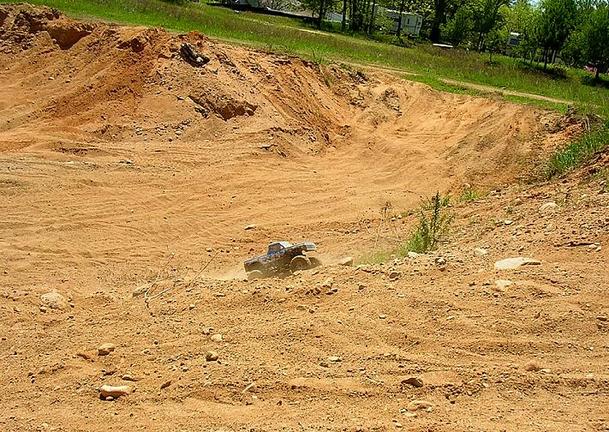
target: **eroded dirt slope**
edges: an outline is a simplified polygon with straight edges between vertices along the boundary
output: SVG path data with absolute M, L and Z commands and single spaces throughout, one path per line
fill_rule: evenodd
M 608 193 L 601 179 L 583 184 L 579 179 L 533 187 L 513 185 L 528 175 L 536 162 L 579 130 L 579 125 L 552 113 L 494 100 L 441 93 L 382 73 L 365 74 L 339 66 L 320 66 L 303 60 L 226 45 L 197 34 L 176 35 L 160 30 L 73 21 L 50 9 L 4 5 L 0 9 L 0 357 L 3 370 L 0 421 L 3 430 L 194 430 L 608 430 L 607 264 Z M 352 267 L 328 266 L 281 280 L 242 281 L 241 262 L 276 239 L 316 241 L 326 262 L 391 246 L 406 236 L 415 220 L 405 214 L 437 189 L 458 194 L 466 182 L 481 191 L 495 191 L 475 202 L 458 205 L 451 240 L 436 253 L 377 266 Z M 542 263 L 512 271 L 495 271 L 495 260 L 526 255 Z M 211 61 L 197 69 L 180 58 L 179 47 L 188 41 Z M 102 384 L 128 384 L 132 394 L 111 402 L 98 399 Z M 40 295 L 56 291 L 62 296 L 55 310 Z M 111 354 L 99 356 L 96 349 L 105 342 L 116 345 Z M 216 351 L 220 361 L 205 361 L 208 350 Z

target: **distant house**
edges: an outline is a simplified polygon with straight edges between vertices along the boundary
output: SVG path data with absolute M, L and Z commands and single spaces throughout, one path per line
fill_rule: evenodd
M 402 12 L 401 29 L 401 33 L 414 36 L 418 36 L 420 32 L 423 21 L 423 17 L 420 15 L 408 12 Z M 377 14 L 384 16 L 394 22 L 392 31 L 397 33 L 400 22 L 400 12 L 397 10 L 387 9 L 379 6 Z

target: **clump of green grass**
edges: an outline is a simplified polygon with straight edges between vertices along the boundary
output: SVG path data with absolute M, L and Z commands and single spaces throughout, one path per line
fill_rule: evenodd
M 460 203 L 461 202 L 472 202 L 478 200 L 482 195 L 480 192 L 470 186 L 469 186 L 464 189 L 459 198 Z
M 443 196 L 438 192 L 432 197 L 423 201 L 416 212 L 418 219 L 417 225 L 406 241 L 393 250 L 385 251 L 381 250 L 372 252 L 363 256 L 358 261 L 362 263 L 371 264 L 381 264 L 393 258 L 403 257 L 407 256 L 409 252 L 424 253 L 435 250 L 447 234 L 454 217 L 452 211 L 450 211 L 450 196 L 447 195 Z
M 448 208 L 450 201 L 448 196 L 443 196 L 438 192 L 432 198 L 423 202 L 419 210 L 418 221 L 417 227 L 411 234 L 407 242 L 398 249 L 399 255 L 405 256 L 410 251 L 418 253 L 425 253 L 436 249 L 439 243 L 446 235 L 453 220 L 453 214 Z
M 563 175 L 575 168 L 583 165 L 590 161 L 597 153 L 605 149 L 609 148 L 609 121 L 603 125 L 583 135 L 565 147 L 553 154 L 547 164 L 545 174 L 547 179 Z

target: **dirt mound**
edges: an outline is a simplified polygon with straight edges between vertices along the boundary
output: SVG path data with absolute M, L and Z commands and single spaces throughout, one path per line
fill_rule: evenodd
M 607 191 L 601 180 L 524 187 L 516 183 L 540 158 L 580 130 L 555 114 L 505 102 L 443 93 L 380 72 L 367 74 L 341 66 L 322 66 L 299 59 L 223 44 L 198 34 L 174 35 L 163 30 L 77 22 L 45 7 L 0 5 L 0 321 L 0 345 L 5 375 L 0 424 L 3 430 L 106 430 L 108 425 L 160 431 L 226 429 L 293 430 L 524 430 L 603 430 L 607 428 L 607 303 L 600 269 L 607 260 Z M 270 240 L 315 240 L 326 264 L 404 241 L 415 221 L 412 212 L 421 199 L 439 190 L 459 195 L 465 182 L 480 193 L 476 202 L 457 205 L 452 239 L 435 254 L 358 267 L 327 266 L 281 280 L 243 281 L 242 260 L 262 251 Z M 535 258 L 542 263 L 507 272 L 494 269 L 494 260 L 520 256 Z M 128 385 L 128 394 L 111 401 L 99 399 L 101 385 Z M 181 44 L 188 43 L 208 62 L 197 68 L 180 56 Z
M 90 34 L 94 26 L 86 23 L 80 23 L 68 20 L 57 10 L 44 7 L 33 7 L 26 5 L 4 5 L 0 11 L 0 39 L 5 41 L 0 47 L 4 46 L 10 50 L 19 47 L 23 49 L 30 48 L 39 34 L 45 31 L 61 49 L 68 49 L 84 37 Z

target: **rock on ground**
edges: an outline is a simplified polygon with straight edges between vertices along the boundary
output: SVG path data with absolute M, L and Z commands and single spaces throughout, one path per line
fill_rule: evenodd
M 44 294 L 40 297 L 43 305 L 51 309 L 58 310 L 63 310 L 67 309 L 69 305 L 67 299 L 62 295 L 56 291 L 52 291 Z
M 513 258 L 508 258 L 495 262 L 494 266 L 496 270 L 513 270 L 525 265 L 540 265 L 541 261 L 530 258 L 524 257 L 515 257 Z

